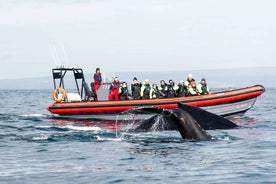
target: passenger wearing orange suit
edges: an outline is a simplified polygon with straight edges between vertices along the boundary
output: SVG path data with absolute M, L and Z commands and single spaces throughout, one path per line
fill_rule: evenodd
M 119 91 L 120 83 L 118 77 L 115 77 L 114 81 L 111 83 L 109 95 L 108 97 L 109 101 L 114 101 L 112 100 L 118 101 L 119 99 Z

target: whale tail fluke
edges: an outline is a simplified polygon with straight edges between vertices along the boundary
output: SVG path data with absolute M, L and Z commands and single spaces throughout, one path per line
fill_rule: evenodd
M 221 129 L 230 129 L 238 127 L 238 126 L 229 120 L 223 117 L 209 112 L 198 107 L 196 107 L 188 105 L 182 103 L 178 103 L 178 108 L 179 108 L 190 114 L 198 123 L 202 128 L 206 130 Z
M 181 109 L 174 109 L 170 115 L 170 116 L 173 121 L 177 126 L 180 133 L 183 139 L 186 139 L 194 141 L 202 141 L 211 140 L 211 135 L 206 132 L 198 123 L 190 114 Z
M 183 139 L 187 140 L 196 141 L 200 141 L 211 140 L 212 136 L 205 130 L 220 129 L 228 129 L 237 127 L 238 126 L 227 119 L 199 108 L 181 103 L 179 103 L 178 108 L 174 109 L 164 109 L 156 107 L 141 107 L 133 109 L 127 112 L 138 113 L 148 113 L 153 114 L 149 119 L 145 119 L 141 124 L 134 129 L 136 131 L 151 131 L 174 130 L 178 130 L 180 133 Z
M 172 120 L 170 117 L 163 115 L 157 114 L 155 115 L 154 115 L 148 119 L 144 120 L 140 125 L 135 128 L 135 131 L 155 131 L 172 130 L 177 130 L 178 127 L 177 126 Z

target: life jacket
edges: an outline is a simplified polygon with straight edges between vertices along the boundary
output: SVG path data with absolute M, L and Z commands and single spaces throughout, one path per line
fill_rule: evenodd
M 152 98 L 159 98 L 159 91 L 157 86 L 155 87 L 153 87 L 151 88 L 152 92 Z
M 208 88 L 207 90 L 207 85 L 202 85 L 201 90 L 202 88 L 203 93 L 205 94 L 209 93 Z
M 160 85 L 159 91 L 160 95 L 160 97 L 164 97 L 162 98 L 167 97 L 167 86 L 165 83 L 164 85 Z
M 202 95 L 207 94 L 209 94 L 209 90 L 207 86 L 207 84 L 205 84 L 199 83 L 197 88 L 199 93 Z
M 120 87 L 120 91 L 119 89 L 120 93 L 119 96 L 121 100 L 127 100 L 128 98 L 128 91 L 127 87 Z
M 116 91 L 114 90 L 118 91 L 120 83 L 119 81 L 117 82 L 113 81 L 115 82 L 112 82 L 110 87 L 110 91 Z
M 193 96 L 198 95 L 198 92 L 194 81 L 193 81 L 188 85 L 188 89 L 187 94 L 189 96 Z
M 186 96 L 187 92 L 187 90 L 184 85 L 178 85 L 178 89 L 177 93 L 178 97 L 181 97 Z
M 94 76 L 94 84 L 97 85 L 101 85 L 102 80 L 101 73 L 95 73 Z
M 141 88 L 142 84 L 140 83 L 133 83 L 135 84 L 131 84 L 132 97 L 135 99 L 139 99 L 140 97 Z
M 172 98 L 170 97 L 175 97 L 175 92 L 172 85 L 168 85 L 167 88 L 168 86 L 167 90 L 168 88 L 167 93 L 167 97 Z
M 145 99 L 149 99 L 150 97 L 150 92 L 151 88 L 149 84 L 145 85 L 143 87 L 143 94 L 142 98 Z

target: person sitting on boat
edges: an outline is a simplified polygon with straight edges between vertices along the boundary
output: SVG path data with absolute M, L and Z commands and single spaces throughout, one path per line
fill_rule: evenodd
M 205 78 L 202 78 L 200 82 L 197 86 L 197 89 L 200 95 L 210 94 L 209 93 L 209 89 L 207 84 Z
M 188 96 L 192 96 L 199 95 L 199 94 L 197 90 L 196 83 L 194 79 L 193 78 L 188 86 L 188 92 L 187 90 Z
M 122 82 L 119 88 L 119 99 L 122 100 L 129 100 L 129 93 L 128 89 L 127 84 L 126 82 Z
M 149 98 L 154 99 L 159 98 L 159 90 L 157 85 L 156 82 L 153 82 L 151 88 L 151 97 Z
M 131 88 L 132 98 L 135 99 L 140 99 L 141 97 L 140 95 L 142 84 L 135 76 L 133 79 L 132 85 L 131 83 Z
M 187 80 L 184 82 L 184 87 L 185 85 L 186 90 L 188 90 L 188 87 L 191 82 L 193 79 L 193 74 L 188 74 Z
M 93 90 L 95 96 L 94 100 L 97 101 L 98 101 L 97 96 L 97 91 L 99 88 L 101 84 L 102 80 L 100 69 L 101 68 L 96 68 L 96 71 L 93 78 L 94 78 L 94 82 L 92 90 Z
M 176 93 L 178 86 L 176 86 L 173 80 L 169 80 L 169 82 L 167 86 L 167 97 L 169 98 L 176 97 Z
M 168 88 L 166 82 L 163 80 L 161 80 L 160 83 L 160 85 L 158 89 L 159 89 L 159 95 L 160 93 L 159 98 L 166 98 L 167 96 L 167 92 Z
M 184 84 L 184 80 L 181 80 L 178 84 L 177 95 L 178 97 L 182 97 L 186 96 L 187 92 L 187 90 Z
M 118 101 L 119 99 L 119 91 L 120 83 L 118 77 L 115 77 L 113 82 L 111 83 L 109 95 L 108 97 L 109 101 L 113 101 L 114 100 Z
M 144 82 L 144 83 L 141 88 L 140 97 L 141 95 L 142 99 L 150 99 L 151 95 L 152 96 L 151 94 L 152 90 L 151 92 L 151 87 L 148 79 L 147 78 Z

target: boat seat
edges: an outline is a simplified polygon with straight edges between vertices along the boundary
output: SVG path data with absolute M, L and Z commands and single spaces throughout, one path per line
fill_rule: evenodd
M 81 102 L 81 97 L 79 93 L 67 93 L 66 101 L 69 102 Z
M 95 99 L 95 95 L 93 91 L 91 90 L 90 89 L 87 83 L 85 81 L 84 83 L 84 90 L 85 94 L 84 101 L 94 101 Z
M 108 101 L 108 97 L 109 93 L 110 83 L 105 83 L 101 85 L 97 91 L 97 97 L 98 101 Z

